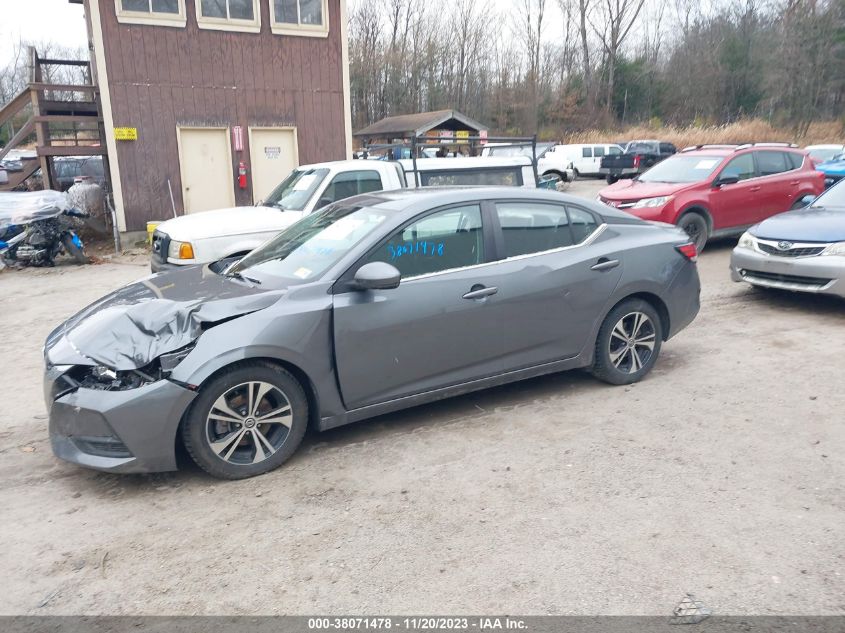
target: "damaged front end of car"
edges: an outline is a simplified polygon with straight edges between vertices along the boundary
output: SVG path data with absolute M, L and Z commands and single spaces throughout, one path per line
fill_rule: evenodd
M 65 460 L 96 469 L 122 473 L 176 470 L 175 445 L 179 422 L 196 395 L 196 387 L 171 379 L 172 372 L 196 349 L 204 331 L 231 320 L 271 306 L 283 295 L 284 291 L 267 291 L 214 274 L 207 266 L 151 277 L 127 286 L 89 306 L 54 330 L 45 343 L 44 397 L 48 411 L 51 442 L 55 455 Z

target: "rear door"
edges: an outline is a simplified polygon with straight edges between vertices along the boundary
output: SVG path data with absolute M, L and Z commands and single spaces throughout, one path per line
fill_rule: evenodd
M 597 145 L 592 147 L 593 153 L 593 166 L 591 172 L 596 174 L 600 173 L 602 159 L 605 155 L 605 146 L 601 145 Z
M 741 179 L 737 183 L 723 185 L 714 190 L 711 194 L 712 205 L 711 212 L 716 230 L 750 225 L 756 222 L 760 215 L 763 203 L 760 194 L 762 188 L 756 169 L 755 161 L 752 152 L 746 152 L 731 159 L 719 173 L 717 177 L 735 176 Z
M 503 327 L 500 345 L 502 358 L 508 370 L 536 365 L 576 356 L 584 347 L 598 315 L 618 283 L 623 269 L 621 256 L 608 250 L 609 241 L 597 239 L 605 228 L 594 214 L 578 206 L 533 201 L 515 200 L 495 202 L 493 218 L 499 225 L 498 251 L 501 259 L 496 265 L 495 283 L 499 291 L 491 302 Z
M 761 203 L 755 221 L 760 221 L 775 214 L 789 210 L 794 200 L 798 195 L 800 180 L 797 172 L 793 170 L 793 163 L 784 152 L 776 150 L 761 150 L 754 151 L 759 172 L 761 189 L 759 193 Z
M 594 165 L 593 156 L 593 151 L 591 146 L 581 146 L 576 154 L 576 158 L 574 162 L 576 168 L 580 174 L 591 174 L 595 173 L 593 163 Z

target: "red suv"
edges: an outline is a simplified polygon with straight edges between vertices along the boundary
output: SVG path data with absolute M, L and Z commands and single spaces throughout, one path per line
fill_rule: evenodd
M 634 180 L 625 180 L 603 189 L 598 196 L 602 202 L 646 220 L 659 221 L 674 224 L 684 229 L 700 251 L 709 238 L 741 233 L 746 228 L 778 213 L 803 206 L 824 190 L 824 175 L 816 170 L 806 151 L 784 144 L 756 144 L 735 146 L 699 146 L 687 149 L 661 162 Z

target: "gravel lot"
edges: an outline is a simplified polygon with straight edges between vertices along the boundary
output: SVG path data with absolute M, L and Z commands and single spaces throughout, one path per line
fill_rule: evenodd
M 50 454 L 41 390 L 41 344 L 54 325 L 108 290 L 147 274 L 142 255 L 93 266 L 0 273 L 0 338 L 5 352 L 0 377 L 1 570 L 5 578 L 1 614 L 255 614 L 372 613 L 667 614 L 688 591 L 719 614 L 845 614 L 845 482 L 844 301 L 756 291 L 730 281 L 727 270 L 731 243 L 712 244 L 700 259 L 704 303 L 697 321 L 665 346 L 657 367 L 647 380 L 632 387 L 609 387 L 578 371 L 550 376 L 410 410 L 307 438 L 299 453 L 282 469 L 248 482 L 214 481 L 189 464 L 182 472 L 151 476 L 112 476 L 61 463 Z M 593 197 L 601 183 L 577 182 L 571 192 Z

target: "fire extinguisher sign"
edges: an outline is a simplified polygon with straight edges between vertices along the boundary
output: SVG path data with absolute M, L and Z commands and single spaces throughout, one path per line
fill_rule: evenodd
M 232 129 L 232 140 L 234 149 L 236 152 L 240 152 L 244 150 L 243 130 L 242 126 L 234 126 Z

